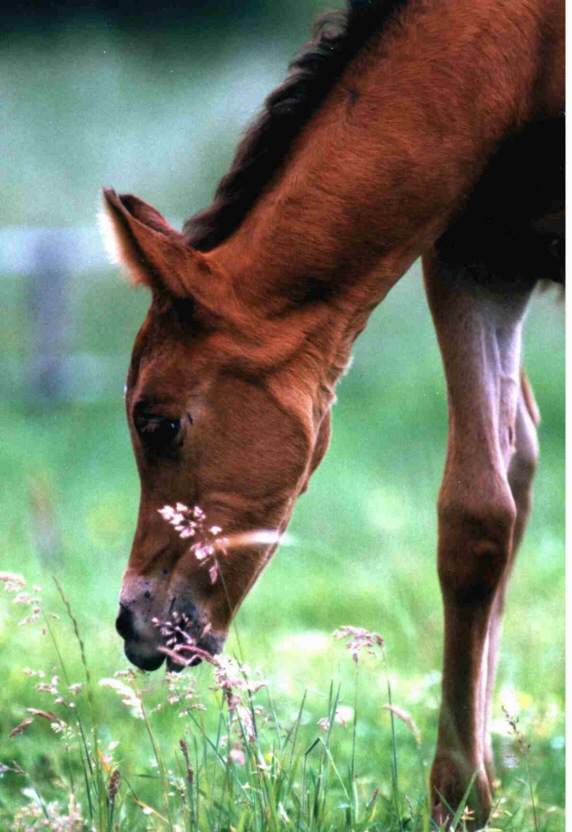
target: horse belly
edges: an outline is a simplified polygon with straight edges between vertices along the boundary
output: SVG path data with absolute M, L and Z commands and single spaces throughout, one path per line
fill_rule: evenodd
M 467 196 L 464 209 L 452 222 L 437 244 L 440 256 L 455 267 L 464 266 L 489 276 L 493 274 L 503 281 L 544 279 L 564 283 L 564 117 L 529 124 L 521 133 L 503 144 L 471 194 Z

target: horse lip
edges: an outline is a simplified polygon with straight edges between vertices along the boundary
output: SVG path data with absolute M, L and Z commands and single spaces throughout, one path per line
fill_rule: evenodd
M 124 647 L 124 652 L 130 663 L 142 670 L 149 671 L 153 671 L 159 669 L 165 660 L 165 655 L 159 652 L 157 653 L 144 656 L 135 651 L 126 643 Z

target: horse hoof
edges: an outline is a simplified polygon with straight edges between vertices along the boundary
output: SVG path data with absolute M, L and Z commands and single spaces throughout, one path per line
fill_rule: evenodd
M 433 821 L 439 829 L 447 830 L 452 819 L 452 814 L 444 805 L 440 800 L 433 807 L 431 817 Z
M 451 829 L 451 823 L 454 817 L 453 812 L 439 800 L 433 807 L 431 815 L 432 820 L 440 832 L 449 832 Z M 478 832 L 484 828 L 486 820 L 481 821 L 476 819 L 473 811 L 467 808 L 463 816 L 463 824 L 461 828 L 467 832 Z M 459 826 L 455 825 L 455 830 L 459 830 Z
M 431 816 L 438 829 L 447 831 L 459 806 L 463 805 L 466 791 L 471 778 L 470 773 L 463 777 L 462 770 L 469 771 L 468 767 L 446 757 L 441 757 L 436 759 L 433 765 L 431 779 L 432 793 L 435 797 Z M 469 832 L 476 832 L 484 827 L 489 816 L 492 803 L 491 798 L 491 791 L 488 778 L 483 767 L 478 773 L 464 809 L 463 816 L 465 827 Z

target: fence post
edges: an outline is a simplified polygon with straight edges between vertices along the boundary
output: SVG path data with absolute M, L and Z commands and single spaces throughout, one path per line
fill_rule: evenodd
M 65 233 L 56 229 L 39 229 L 34 241 L 32 263 L 28 280 L 28 291 L 30 332 L 29 385 L 31 397 L 35 404 L 44 406 L 56 404 L 64 397 L 66 383 L 65 372 L 65 343 L 67 316 L 67 299 L 69 292 L 68 241 Z

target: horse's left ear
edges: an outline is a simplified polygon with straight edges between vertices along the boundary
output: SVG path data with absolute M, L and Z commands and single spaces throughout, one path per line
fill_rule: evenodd
M 208 306 L 212 305 L 212 283 L 219 282 L 213 276 L 211 267 L 204 255 L 190 247 L 183 234 L 175 230 L 156 209 L 133 195 L 117 195 L 113 189 L 105 189 L 103 193 L 104 211 L 101 216 L 101 225 L 105 243 L 112 260 L 125 268 L 132 283 L 145 285 L 155 292 L 165 292 L 180 298 L 191 297 Z

